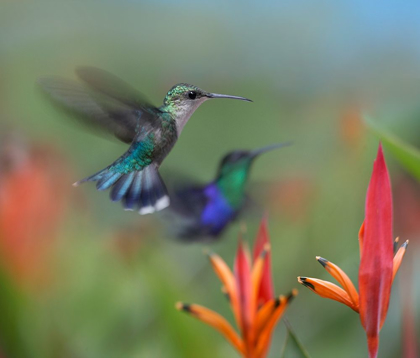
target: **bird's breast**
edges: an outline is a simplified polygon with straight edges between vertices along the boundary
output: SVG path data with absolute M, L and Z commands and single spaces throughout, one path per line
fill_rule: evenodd
M 208 186 L 205 190 L 205 194 L 208 200 L 206 205 L 201 215 L 201 224 L 206 227 L 211 228 L 211 230 L 217 232 L 221 230 L 234 217 L 235 211 L 229 204 L 215 184 Z
M 163 122 L 162 126 L 155 134 L 155 159 L 158 164 L 160 164 L 173 148 L 178 138 L 176 126 L 174 122 L 170 121 L 169 123 Z

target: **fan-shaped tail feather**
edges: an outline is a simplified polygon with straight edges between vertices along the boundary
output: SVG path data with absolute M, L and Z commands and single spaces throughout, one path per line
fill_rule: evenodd
M 102 191 L 112 187 L 110 194 L 110 199 L 115 202 L 122 201 L 125 210 L 138 210 L 140 214 L 147 214 L 159 211 L 169 206 L 169 198 L 166 187 L 156 168 L 152 166 L 148 166 L 140 171 L 135 171 L 125 174 L 112 171 L 109 167 L 101 171 L 74 184 L 76 186 L 88 181 L 96 181 L 96 186 L 98 190 Z

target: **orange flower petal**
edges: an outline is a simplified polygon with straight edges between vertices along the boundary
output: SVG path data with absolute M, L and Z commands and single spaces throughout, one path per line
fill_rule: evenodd
M 257 315 L 256 324 L 256 336 L 259 336 L 262 330 L 274 312 L 276 308 L 280 305 L 280 299 L 278 298 L 273 298 L 265 303 L 258 311 Z
M 258 295 L 258 304 L 263 304 L 270 300 L 274 297 L 274 291 L 271 266 L 271 255 L 269 252 L 265 260 L 264 269 Z M 263 249 L 265 245 L 269 243 L 269 239 L 267 217 L 264 217 L 261 222 L 259 230 L 256 241 L 254 245 L 253 256 L 254 262 L 255 262 Z
M 403 258 L 406 252 L 409 241 L 407 240 L 398 250 L 394 257 L 393 262 L 393 273 L 392 280 L 394 280 L 396 274 L 399 268 Z
M 208 252 L 208 257 L 216 274 L 222 282 L 224 291 L 226 295 L 229 299 L 236 321 L 240 328 L 240 310 L 237 293 L 236 286 L 235 278 L 232 272 L 229 267 L 221 257 L 214 253 Z
M 319 263 L 338 281 L 343 288 L 348 294 L 350 298 L 353 303 L 354 307 L 358 307 L 359 303 L 359 296 L 357 291 L 350 279 L 343 270 L 333 263 L 319 256 L 315 257 Z
M 240 323 L 241 321 L 240 329 L 245 343 L 246 349 L 249 354 L 252 350 L 252 333 L 253 317 L 254 315 L 251 309 L 252 292 L 251 275 L 250 259 L 248 254 L 241 239 L 239 239 L 237 253 L 234 266 L 234 270 L 240 310 Z
M 279 299 L 281 303 L 277 306 L 267 322 L 258 338 L 256 348 L 256 357 L 263 357 L 266 355 L 270 341 L 273 330 L 278 321 L 282 316 L 286 308 L 293 298 L 297 295 L 298 292 L 295 288 L 287 297 L 282 296 L 281 295 Z
M 238 335 L 226 319 L 219 314 L 209 309 L 199 305 L 193 304 L 190 305 L 179 302 L 176 304 L 176 308 L 181 311 L 188 313 L 194 317 L 209 325 L 221 333 L 235 349 L 239 351 L 240 353 L 245 354 L 244 344 Z
M 346 305 L 358 313 L 358 307 L 354 306 L 353 302 L 347 292 L 338 286 L 330 282 L 313 278 L 303 277 L 298 277 L 298 282 L 311 290 L 322 297 L 331 299 L 342 303 Z
M 252 288 L 251 307 L 251 311 L 254 315 L 257 313 L 258 305 L 258 300 L 261 283 L 264 271 L 265 264 L 268 254 L 270 250 L 270 244 L 266 243 L 263 249 L 260 254 L 255 261 L 252 270 L 251 276 Z M 256 317 L 253 317 L 253 322 L 255 322 Z

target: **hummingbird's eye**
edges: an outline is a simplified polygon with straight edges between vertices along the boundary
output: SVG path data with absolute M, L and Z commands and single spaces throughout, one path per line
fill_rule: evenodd
M 198 94 L 194 91 L 189 91 L 188 93 L 188 97 L 193 100 L 196 99 L 197 95 Z

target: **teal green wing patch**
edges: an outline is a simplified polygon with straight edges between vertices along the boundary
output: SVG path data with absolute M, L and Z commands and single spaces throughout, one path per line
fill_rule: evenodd
M 140 171 L 152 163 L 153 159 L 153 155 L 155 148 L 155 133 L 150 133 L 145 136 L 143 140 L 133 142 L 128 151 L 119 159 L 113 164 L 109 168 L 110 171 L 126 174 L 135 171 Z

